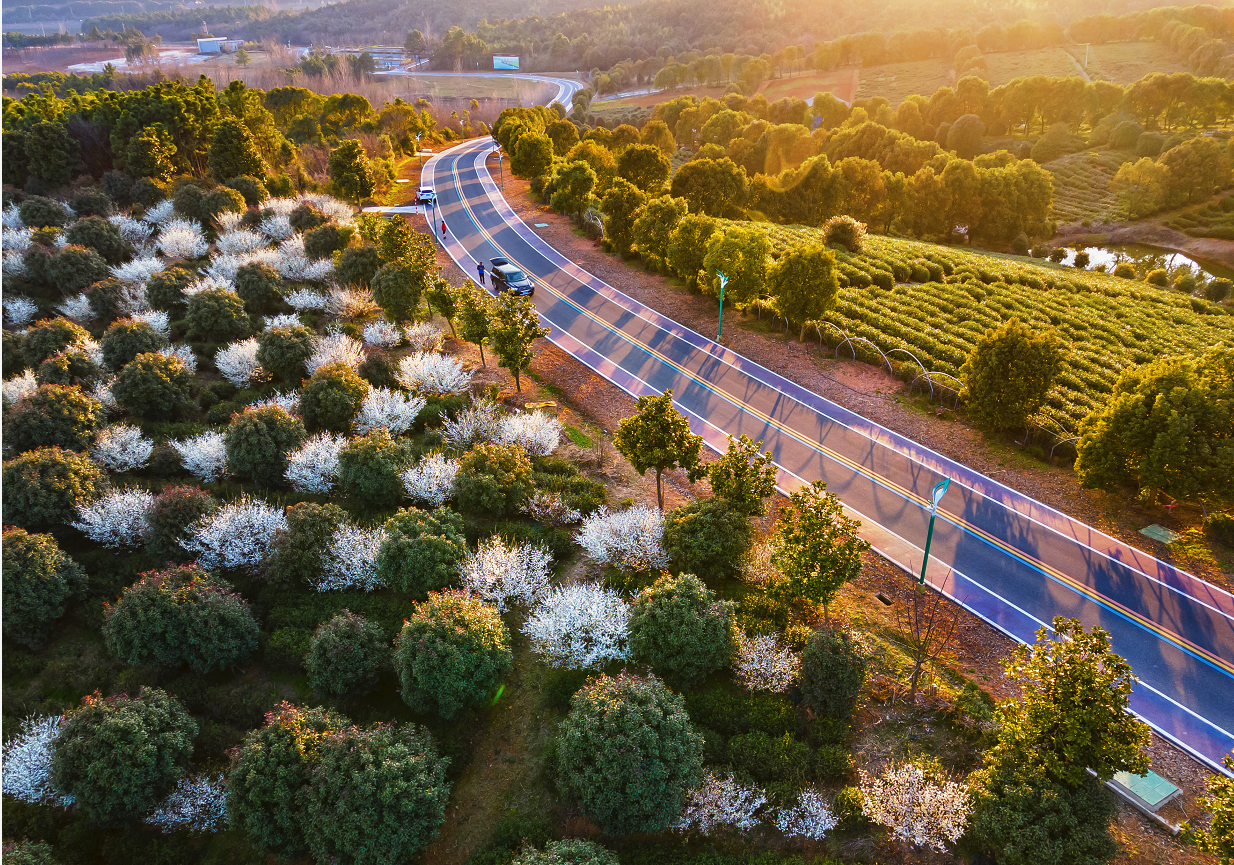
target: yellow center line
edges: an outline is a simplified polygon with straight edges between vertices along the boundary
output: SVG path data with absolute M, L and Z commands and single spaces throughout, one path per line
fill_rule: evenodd
M 525 270 L 532 279 L 566 304 L 574 308 L 604 329 L 636 346 L 686 377 L 791 438 L 847 467 L 852 471 L 925 508 L 931 505 L 925 498 L 818 442 L 814 442 L 745 401 L 702 379 L 697 374 L 627 333 L 616 328 L 590 311 L 577 305 L 547 282 Z M 940 508 L 939 514 L 954 525 L 974 535 L 1095 602 L 1102 605 L 1131 620 L 1184 650 L 1234 675 L 1234 665 L 1077 580 L 1005 542 L 961 517 Z M 472 223 L 488 242 L 504 256 L 513 260 L 508 252 L 479 221 L 461 189 L 456 162 L 451 165 L 455 188 Z M 566 274 L 585 287 L 585 282 L 572 275 Z

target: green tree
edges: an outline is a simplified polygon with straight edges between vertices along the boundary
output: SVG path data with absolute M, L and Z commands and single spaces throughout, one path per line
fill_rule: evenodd
M 829 605 L 842 586 L 857 577 L 861 568 L 861 554 L 871 546 L 856 535 L 861 523 L 844 516 L 842 502 L 834 495 L 826 492 L 826 482 L 816 481 L 791 493 L 789 505 L 782 509 L 773 540 L 772 562 L 782 575 L 771 585 L 771 592 L 785 599 L 804 598 L 813 603 L 823 603 L 825 616 L 829 618 Z
M 306 362 L 312 355 L 314 350 L 313 333 L 309 328 L 301 326 L 267 328 L 258 337 L 257 359 L 261 367 L 280 381 L 289 384 L 299 384 L 306 371 Z
M 142 129 L 131 138 L 121 152 L 126 172 L 135 178 L 149 178 L 156 181 L 165 182 L 171 178 L 174 168 L 175 147 L 158 128 Z
M 1124 162 L 1109 183 L 1109 188 L 1117 198 L 1123 211 L 1131 219 L 1139 219 L 1157 212 L 1166 202 L 1169 192 L 1169 174 L 1163 165 L 1148 157 L 1134 161 Z
M 954 151 L 960 159 L 971 160 L 982 151 L 982 138 L 985 133 L 985 125 L 976 114 L 965 114 L 955 120 L 948 131 L 946 142 L 946 149 Z
M 74 561 L 60 550 L 53 536 L 46 534 L 29 534 L 21 528 L 10 528 L 3 531 L 3 552 L 4 578 L 1 586 L 3 594 L 3 619 L 5 636 L 30 647 L 41 646 L 52 625 L 64 612 L 68 599 L 85 588 L 86 574 Z
M 240 338 L 249 333 L 251 323 L 245 311 L 244 301 L 235 293 L 222 288 L 213 288 L 196 292 L 189 297 L 187 304 L 187 318 L 190 338 L 213 342 L 224 342 Z
M 1159 158 L 1159 163 L 1165 168 L 1170 198 L 1175 203 L 1187 203 L 1202 200 L 1211 196 L 1215 189 L 1224 189 L 1230 184 L 1231 170 L 1221 146 L 1212 137 L 1199 136 L 1165 151 Z
M 339 505 L 304 502 L 288 506 L 285 512 L 288 528 L 277 537 L 265 570 L 265 579 L 271 583 L 298 587 L 318 581 L 324 567 L 322 556 L 337 530 L 347 518 L 346 513 Z
M 1124 484 L 1136 486 L 1147 501 L 1155 500 L 1158 489 L 1184 500 L 1208 495 L 1227 496 L 1234 490 L 1234 423 L 1230 416 L 1234 399 L 1234 349 L 1218 347 L 1198 359 L 1164 358 L 1124 371 L 1106 403 L 1093 410 L 1081 423 L 1075 468 L 1082 487 L 1112 489 Z
M 483 366 L 486 366 L 484 351 L 484 343 L 492 339 L 492 325 L 495 305 L 490 295 L 470 281 L 458 288 L 457 300 L 459 324 L 458 332 L 461 339 L 476 345 L 479 350 Z
M 700 573 L 706 581 L 730 579 L 737 576 L 752 543 L 752 531 L 749 517 L 744 513 L 730 509 L 723 501 L 716 499 L 701 499 L 672 510 L 665 517 L 663 544 L 671 559 L 674 572 Z
M 1202 850 L 1217 855 L 1220 865 L 1231 865 L 1234 861 L 1234 779 L 1218 776 L 1209 782 L 1209 796 L 1200 800 L 1200 804 L 1212 812 L 1212 821 L 1208 829 L 1197 832 L 1197 842 Z M 1234 770 L 1234 758 L 1227 756 L 1223 761 L 1227 769 Z
M 583 161 L 590 165 L 597 178 L 597 193 L 602 196 L 608 190 L 616 176 L 616 160 L 611 149 L 590 137 L 576 144 L 564 157 L 567 162 Z M 594 134 L 595 130 L 588 135 Z
M 586 209 L 592 199 L 592 192 L 596 186 L 596 175 L 592 169 L 585 161 L 569 162 L 557 171 L 554 180 L 554 190 L 550 199 L 550 205 L 556 210 L 566 213 L 579 214 Z
M 799 341 L 804 341 L 807 322 L 819 320 L 835 303 L 839 290 L 835 254 L 820 244 L 809 244 L 791 248 L 769 267 L 767 279 L 769 292 L 775 297 L 778 308 L 791 322 L 800 322 Z
M 431 282 L 425 290 L 425 298 L 431 310 L 435 309 L 446 321 L 451 330 L 451 334 L 456 336 L 454 320 L 457 310 L 456 290 L 448 281 L 438 275 Z
M 233 178 L 243 175 L 262 177 L 266 175 L 266 168 L 252 134 L 242 121 L 233 117 L 223 117 L 217 124 L 209 150 L 208 163 L 212 175 L 221 184 Z
M 248 410 L 233 415 L 225 434 L 225 447 L 228 469 L 232 473 L 249 479 L 264 486 L 272 486 L 283 482 L 290 452 L 302 444 L 306 436 L 304 424 L 299 418 L 292 416 L 279 406 L 265 406 Z
M 997 329 L 989 329 L 977 342 L 959 372 L 965 387 L 965 398 L 970 412 L 980 424 L 996 429 L 1022 428 L 1033 413 L 1039 409 L 1063 364 L 1063 353 L 1059 339 L 1053 332 L 1039 333 L 1016 318 L 1012 318 Z
M 75 805 L 96 825 L 111 827 L 133 824 L 151 811 L 173 788 L 188 766 L 198 726 L 179 702 L 160 689 L 143 687 L 136 698 L 124 694 L 103 699 L 97 694 L 83 698 L 81 707 L 69 712 L 52 755 L 52 780 L 56 788 L 74 797 Z
M 105 421 L 105 412 L 101 403 L 73 386 L 41 384 L 36 391 L 9 409 L 4 418 L 4 444 L 15 453 L 45 447 L 60 447 L 77 451 L 85 450 Z
M 107 474 L 87 456 L 49 446 L 26 452 L 3 462 L 4 518 L 7 523 L 28 529 L 60 527 L 78 518 L 78 507 L 98 498 L 107 483 Z
M 90 333 L 80 326 L 64 318 L 54 318 L 39 321 L 29 328 L 22 346 L 22 352 L 26 363 L 32 367 L 36 367 L 46 359 L 72 346 L 84 345 L 90 338 Z
M 719 160 L 696 159 L 683 165 L 672 178 L 671 195 L 685 199 L 692 213 L 704 213 L 710 216 L 730 218 L 739 216 L 746 203 L 749 185 L 745 170 L 727 157 Z
M 752 442 L 744 433 L 737 440 L 729 436 L 727 452 L 708 467 L 708 473 L 714 497 L 736 512 L 751 516 L 760 516 L 766 513 L 765 500 L 774 494 L 777 476 L 773 457 L 770 452 L 762 452 L 763 441 Z
M 702 269 L 708 241 L 719 229 L 717 221 L 706 215 L 690 213 L 684 216 L 672 234 L 667 250 L 666 261 L 668 268 L 686 282 L 691 291 L 699 291 L 699 274 Z
M 306 428 L 312 431 L 327 430 L 339 433 L 349 433 L 352 424 L 369 390 L 369 384 L 345 363 L 335 363 L 323 366 L 314 373 L 301 392 L 300 407 Z
M 672 406 L 672 390 L 668 389 L 662 396 L 640 396 L 637 403 L 637 414 L 621 420 L 614 442 L 616 448 L 633 466 L 640 475 L 655 469 L 658 504 L 661 511 L 664 507 L 662 476 L 665 471 L 680 467 L 686 470 L 691 484 L 707 473 L 699 458 L 703 438 L 692 433 L 689 421 Z
M 689 210 L 684 199 L 662 196 L 650 200 L 634 214 L 632 237 L 635 246 L 650 267 L 659 273 L 667 270 L 666 258 L 672 235 Z
M 243 301 L 248 312 L 255 315 L 266 311 L 282 300 L 282 280 L 278 272 L 266 262 L 253 262 L 237 268 L 235 277 L 236 293 Z
M 867 678 L 870 662 L 860 645 L 848 631 L 840 628 L 822 628 L 813 633 L 807 643 L 801 658 L 801 690 L 803 702 L 819 715 L 847 720 L 851 718 L 855 710 L 861 690 Z
M 578 128 L 571 122 L 564 120 L 556 120 L 547 125 L 545 133 L 552 142 L 554 155 L 558 157 L 565 157 L 570 150 L 579 142 Z
M 462 710 L 485 702 L 499 681 L 509 672 L 513 662 L 509 632 L 497 611 L 477 597 L 458 591 L 431 592 L 426 601 L 420 603 L 405 622 L 396 642 L 394 666 L 401 682 L 403 699 L 413 710 L 434 712 L 447 720 Z
M 145 419 L 158 420 L 173 417 L 191 404 L 195 378 L 180 358 L 151 352 L 139 355 L 123 367 L 112 386 L 112 393 L 119 405 L 129 413 Z
M 510 167 L 516 176 L 526 179 L 533 179 L 546 175 L 551 167 L 553 155 L 553 143 L 545 134 L 530 132 L 519 137 L 511 155 Z
M 708 278 L 706 289 L 709 294 L 718 298 L 720 289 L 717 273 L 722 273 L 729 279 L 725 288 L 725 299 L 738 308 L 744 308 L 760 297 L 767 286 L 768 258 L 771 248 L 765 233 L 757 229 L 734 226 L 717 232 L 708 240 L 703 262 Z
M 688 790 L 696 784 L 702 773 L 703 741 L 687 717 L 683 700 L 653 676 L 644 678 L 622 674 L 614 678 L 602 675 L 589 681 L 573 698 L 570 713 L 559 727 L 557 745 L 558 782 L 567 798 L 581 805 L 585 813 L 596 821 L 608 835 L 620 835 L 635 832 L 661 832 L 680 817 Z
M 345 609 L 317 627 L 304 662 L 310 684 L 317 693 L 335 695 L 362 695 L 374 689 L 381 675 L 390 669 L 390 650 L 381 626 Z
M 634 216 L 646 202 L 646 196 L 629 181 L 619 178 L 614 180 L 601 200 L 600 210 L 604 217 L 605 243 L 608 248 L 623 256 L 627 256 L 632 252 Z
M 668 178 L 671 168 L 670 160 L 657 146 L 649 144 L 634 144 L 623 151 L 617 161 L 617 172 L 620 177 L 628 181 L 640 190 L 654 197 L 662 194 L 664 185 Z
M 357 204 L 363 199 L 372 195 L 376 187 L 376 183 L 366 151 L 358 141 L 351 139 L 342 142 L 330 152 L 328 167 L 331 184 L 342 197 Z
M 113 322 L 104 333 L 100 343 L 104 363 L 113 370 L 119 370 L 141 354 L 156 352 L 167 345 L 167 340 L 147 322 L 133 319 L 120 319 Z
M 168 485 L 158 494 L 145 514 L 147 530 L 144 538 L 147 550 L 160 561 L 173 561 L 182 562 L 196 558 L 180 545 L 180 540 L 186 537 L 187 529 L 198 520 L 214 512 L 218 506 L 218 500 L 197 486 Z
M 381 545 L 377 559 L 377 573 L 382 582 L 413 597 L 423 599 L 432 591 L 442 589 L 457 581 L 458 566 L 467 553 L 464 521 L 461 515 L 447 508 L 426 511 L 412 508 L 400 510 L 384 524 L 386 536 Z
M 640 663 L 647 664 L 671 682 L 686 687 L 695 685 L 709 674 L 730 662 L 734 647 L 730 633 L 731 605 L 717 600 L 716 595 L 694 574 L 685 573 L 678 576 L 662 575 L 654 584 L 637 595 L 632 605 L 629 629 L 629 639 L 632 655 Z
M 371 508 L 388 509 L 396 507 L 404 498 L 405 490 L 401 476 L 414 460 L 415 446 L 407 439 L 394 439 L 384 427 L 379 427 L 361 438 L 353 439 L 340 454 L 339 461 L 340 486 L 345 494 Z
M 459 506 L 464 512 L 488 514 L 496 517 L 511 516 L 519 512 L 521 505 L 534 491 L 534 477 L 531 463 L 524 450 L 520 446 L 483 443 L 474 447 L 462 457 L 455 480 L 454 491 Z
M 546 336 L 551 332 L 540 324 L 536 309 L 530 298 L 519 297 L 506 293 L 500 296 L 493 308 L 490 325 L 490 337 L 494 353 L 497 357 L 499 365 L 510 371 L 515 378 L 517 391 L 521 392 L 521 373 L 528 368 L 534 356 L 532 345 L 536 339 Z
M 28 160 L 28 172 L 53 187 L 67 186 L 74 176 L 85 168 L 81 158 L 81 149 L 76 139 L 69 135 L 63 123 L 45 120 L 34 124 L 25 133 L 25 153 Z

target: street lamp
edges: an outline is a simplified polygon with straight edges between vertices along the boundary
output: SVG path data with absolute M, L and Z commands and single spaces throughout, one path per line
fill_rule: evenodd
M 728 281 L 728 277 L 717 271 L 717 275 L 720 281 L 720 305 L 718 326 L 717 335 L 717 341 L 722 340 L 722 323 L 723 311 L 724 293 L 725 287 Z
M 932 488 L 932 504 L 930 512 L 930 520 L 925 545 L 922 570 L 920 575 L 919 584 L 924 585 L 925 581 L 931 543 L 935 520 L 940 502 L 949 486 L 950 478 L 946 478 Z
M 503 152 L 499 144 L 495 152 L 498 160 L 499 170 L 499 181 L 502 191 L 504 191 L 504 175 L 502 163 L 503 161 Z
M 417 150 L 417 154 L 420 159 L 420 164 L 421 172 L 423 169 L 423 155 L 420 146 L 420 140 L 423 133 L 417 133 L 416 136 Z M 421 178 L 421 185 L 423 182 L 423 178 Z

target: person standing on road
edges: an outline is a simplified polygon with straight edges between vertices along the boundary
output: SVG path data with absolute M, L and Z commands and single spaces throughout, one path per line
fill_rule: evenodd
M 483 286 L 485 285 L 485 268 L 482 261 L 477 264 L 478 280 L 480 285 Z
M 447 228 L 446 223 L 443 218 L 441 225 L 441 237 L 444 243 L 447 233 Z

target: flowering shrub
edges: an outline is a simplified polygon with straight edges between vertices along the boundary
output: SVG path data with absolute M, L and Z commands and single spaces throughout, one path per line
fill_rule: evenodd
M 469 386 L 471 378 L 471 372 L 464 372 L 460 361 L 446 355 L 434 352 L 413 352 L 400 360 L 397 377 L 401 385 L 412 391 L 444 395 L 461 392 Z
M 142 220 L 156 226 L 164 225 L 173 219 L 175 215 L 174 201 L 166 197 L 148 208 L 143 215 Z
M 544 656 L 551 666 L 563 668 L 600 668 L 612 660 L 621 660 L 629 657 L 627 642 L 630 608 L 618 593 L 592 584 L 575 584 L 549 590 L 525 623 L 524 632 L 530 640 L 534 651 Z
M 555 528 L 573 524 L 582 519 L 581 512 L 567 505 L 559 493 L 546 493 L 542 491 L 538 491 L 525 502 L 520 510 L 538 522 L 550 528 Z
M 243 496 L 191 526 L 187 537 L 180 543 L 186 550 L 198 553 L 201 564 L 208 568 L 239 568 L 256 569 L 269 554 L 279 531 L 287 529 L 287 522 L 282 510 L 257 499 Z
M 187 220 L 174 219 L 164 224 L 156 241 L 156 248 L 166 257 L 172 259 L 192 259 L 204 256 L 208 251 L 208 244 L 199 225 Z
M 463 709 L 486 701 L 491 691 L 512 666 L 509 632 L 497 611 L 479 599 L 457 591 L 430 593 L 405 622 L 396 642 L 394 667 L 401 681 L 403 700 L 416 711 L 433 711 L 448 720 Z
M 409 497 L 416 502 L 436 507 L 442 505 L 452 497 L 455 477 L 459 467 L 459 462 L 445 457 L 438 452 L 425 457 L 416 465 L 406 470 L 402 475 L 403 483 Z
M 170 339 L 170 317 L 167 312 L 151 310 L 132 312 L 132 319 L 147 324 L 164 340 Z
M 299 327 L 304 325 L 298 313 L 281 313 L 273 315 L 264 316 L 264 328 L 267 330 L 286 327 Z
M 348 288 L 333 286 L 328 291 L 327 312 L 336 318 L 343 319 L 350 319 L 378 312 L 379 308 L 373 299 L 371 290 L 364 288 Z
M 163 348 L 159 349 L 158 353 L 166 358 L 177 358 L 190 373 L 196 372 L 197 366 L 197 358 L 191 346 L 182 344 L 173 344 Z
M 734 672 L 739 682 L 749 690 L 762 690 L 774 692 L 786 692 L 800 674 L 801 661 L 788 646 L 783 645 L 775 634 L 768 634 L 748 637 L 739 631 L 736 636 L 736 655 L 734 659 Z
M 145 467 L 153 449 L 153 442 L 143 437 L 140 427 L 122 424 L 107 427 L 100 431 L 90 449 L 93 459 L 112 472 L 125 472 Z
M 233 273 L 225 279 L 210 275 L 186 283 L 182 290 L 182 295 L 187 298 L 205 291 L 222 291 L 234 294 Z
M 315 342 L 314 351 L 306 363 L 309 374 L 315 373 L 324 366 L 335 364 L 342 364 L 353 370 L 357 369 L 365 358 L 362 344 L 342 333 L 337 333 L 318 338 Z
M 180 779 L 174 791 L 143 821 L 159 828 L 166 833 L 185 831 L 200 833 L 220 831 L 225 826 L 227 792 L 226 779 L 221 775 L 214 779 L 198 776 Z
M 474 401 L 472 405 L 445 419 L 442 424 L 442 435 L 448 445 L 455 450 L 464 451 L 477 444 L 495 441 L 501 429 L 501 417 L 496 403 L 486 399 Z
M 718 778 L 708 770 L 704 775 L 701 785 L 691 790 L 687 797 L 685 810 L 675 828 L 684 831 L 696 828 L 702 834 L 710 834 L 719 828 L 730 827 L 745 831 L 758 825 L 757 811 L 768 801 L 765 792 L 756 786 L 746 786 L 737 782 L 731 772 L 727 778 Z
M 390 649 L 380 626 L 347 610 L 343 610 L 328 621 L 319 625 L 304 660 L 311 686 L 317 693 L 337 695 L 367 693 L 375 687 L 381 675 L 390 669 Z
M 38 313 L 38 306 L 30 299 L 18 296 L 3 298 L 3 305 L 4 318 L 11 326 L 19 328 L 23 327 L 33 320 Z
M 227 380 L 238 387 L 244 387 L 252 382 L 265 380 L 269 376 L 261 366 L 257 358 L 259 346 L 257 338 L 250 338 L 245 340 L 234 342 L 216 352 L 214 362 L 217 369 Z
M 202 481 L 208 483 L 219 479 L 227 473 L 227 463 L 225 437 L 223 433 L 211 431 L 183 440 L 173 440 L 169 442 L 180 456 L 183 467 Z
M 367 592 L 385 586 L 384 582 L 378 577 L 377 564 L 378 554 L 386 537 L 385 532 L 379 529 L 367 529 L 344 523 L 335 532 L 323 557 L 324 574 L 315 586 L 318 592 L 352 589 L 361 589 Z
M 526 450 L 529 455 L 548 456 L 557 448 L 564 427 L 558 419 L 539 412 L 526 412 L 503 417 L 497 437 L 499 443 L 518 446 Z
M 585 519 L 582 526 L 575 534 L 575 540 L 595 562 L 638 571 L 662 568 L 668 565 L 669 559 L 661 544 L 663 533 L 663 516 L 657 509 L 639 505 L 614 513 L 602 507 Z
M 804 789 L 798 796 L 797 803 L 790 808 L 779 810 L 776 815 L 775 822 L 778 829 L 789 837 L 803 837 L 812 840 L 820 840 L 840 823 L 839 819 L 828 806 L 824 798 L 815 789 Z
M 402 340 L 402 331 L 398 326 L 384 320 L 380 319 L 365 326 L 363 332 L 363 341 L 367 345 L 389 348 L 396 346 Z
M 324 310 L 327 302 L 327 296 L 322 292 L 310 289 L 299 289 L 288 294 L 286 298 L 288 304 L 298 311 L 313 310 Z
M 305 250 L 303 238 L 297 236 L 289 239 L 280 245 L 272 263 L 276 270 L 285 278 L 295 282 L 315 281 L 320 282 L 329 279 L 333 274 L 334 269 L 332 260 L 328 257 L 317 259 L 310 257 Z M 323 305 L 325 299 L 323 294 Z
M 417 322 L 406 326 L 403 330 L 403 334 L 414 351 L 423 353 L 428 352 L 441 352 L 444 346 L 445 334 L 429 322 Z
M 459 567 L 465 588 L 504 611 L 511 602 L 533 605 L 548 592 L 552 557 L 548 551 L 538 546 L 512 544 L 508 545 L 500 536 L 493 536 L 479 544 L 475 552 L 469 554 Z
M 27 369 L 20 374 L 4 381 L 2 387 L 3 399 L 6 406 L 11 406 L 32 395 L 38 390 L 39 385 L 32 370 Z
M 155 499 L 153 495 L 141 489 L 129 489 L 113 493 L 79 508 L 79 520 L 70 525 L 87 535 L 90 539 L 105 546 L 114 548 L 140 545 L 145 531 L 145 515 Z
M 65 807 L 73 803 L 73 798 L 56 789 L 52 781 L 52 765 L 53 747 L 63 728 L 63 717 L 46 715 L 29 717 L 21 723 L 21 732 L 3 747 L 3 793 L 21 801 L 34 804 L 49 804 Z
M 136 245 L 148 242 L 154 232 L 154 226 L 148 223 L 123 214 L 117 214 L 108 217 L 108 221 L 117 228 L 121 236 L 126 242 Z
M 339 454 L 348 444 L 347 437 L 326 432 L 311 437 L 298 449 L 289 455 L 285 476 L 295 489 L 302 492 L 327 493 L 338 484 L 339 470 Z
M 127 262 L 109 267 L 109 271 L 114 278 L 124 281 L 144 284 L 155 274 L 163 271 L 168 265 L 163 259 L 152 257 L 137 257 Z
M 363 434 L 380 427 L 385 428 L 394 436 L 408 431 L 426 403 L 425 398 L 421 396 L 409 397 L 401 392 L 382 387 L 370 389 L 365 396 L 359 412 L 352 424 L 356 432 Z
M 261 234 L 272 241 L 283 241 L 293 236 L 295 232 L 291 225 L 287 214 L 276 213 L 270 217 L 262 221 L 258 227 Z
M 242 254 L 252 252 L 265 246 L 268 241 L 259 233 L 244 229 L 226 231 L 217 238 L 216 245 L 218 251 L 227 254 Z
M 95 313 L 86 294 L 80 293 L 57 305 L 56 309 L 63 317 L 80 322 L 89 322 L 95 318 Z
M 872 821 L 889 828 L 896 839 L 918 846 L 926 846 L 941 852 L 945 851 L 947 842 L 955 842 L 963 835 L 971 808 L 968 792 L 961 784 L 933 779 L 927 776 L 922 767 L 914 763 L 888 766 L 879 777 L 873 778 L 864 771 L 860 773 L 864 813 Z

